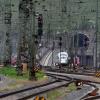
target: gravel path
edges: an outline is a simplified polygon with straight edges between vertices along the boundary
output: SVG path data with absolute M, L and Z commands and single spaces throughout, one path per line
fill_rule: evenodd
M 2 75 L 0 75 L 0 90 L 2 90 L 7 88 L 9 84 L 11 84 L 15 83 L 15 80 L 8 78 Z
M 91 92 L 94 88 L 90 86 L 83 86 L 81 90 L 74 91 L 70 93 L 61 99 L 64 100 L 79 100 L 86 95 Z

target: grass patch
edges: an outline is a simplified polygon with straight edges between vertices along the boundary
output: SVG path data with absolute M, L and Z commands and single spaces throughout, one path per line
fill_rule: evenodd
M 47 96 L 48 100 L 57 100 L 55 99 L 61 95 L 63 94 L 59 91 L 57 90 L 53 90 L 55 91 L 51 91 L 47 93 Z
M 71 92 L 77 89 L 74 83 L 73 83 L 69 84 L 69 86 L 65 89 Z
M 37 80 L 40 80 L 44 78 L 44 76 L 46 76 L 43 71 L 38 71 L 37 73 L 36 71 L 36 76 Z
M 8 66 L 0 68 L 0 75 L 3 75 L 7 77 L 12 80 L 11 82 L 6 85 L 8 86 L 5 86 L 1 88 L 0 87 L 0 92 L 4 92 L 9 90 L 13 90 L 14 89 L 19 88 L 27 84 L 30 84 L 32 82 L 30 81 L 29 80 L 29 74 L 28 70 L 25 74 L 24 72 L 22 76 L 17 76 L 16 68 L 14 68 L 10 66 Z M 45 73 L 44 75 L 43 71 L 38 71 L 37 73 L 36 71 L 36 76 L 37 80 L 43 80 L 44 82 L 45 76 L 44 78 Z
M 16 76 L 16 72 L 15 68 L 14 68 L 7 66 L 8 67 L 4 67 L 0 69 L 0 74 L 2 74 L 6 76 Z
M 71 83 L 68 87 L 64 87 L 57 89 L 54 90 L 47 93 L 47 100 L 59 100 L 57 99 L 61 100 L 58 98 L 63 98 L 65 96 L 69 93 L 77 89 L 76 88 L 76 87 L 74 83 Z
M 24 74 L 22 75 L 24 76 L 17 76 L 16 70 L 17 69 L 9 66 L 7 66 L 0 69 L 0 74 L 4 75 L 11 78 L 18 79 L 28 79 L 28 73 Z
M 29 78 L 29 73 L 28 72 L 23 74 L 22 76 L 17 76 L 16 70 L 17 69 L 9 66 L 5 66 L 7 67 L 0 68 L 0 74 L 4 75 L 11 78 L 17 79 L 28 80 Z M 42 78 L 46 75 L 42 72 L 44 71 L 38 71 L 37 73 L 36 71 L 36 76 L 37 80 L 44 79 Z

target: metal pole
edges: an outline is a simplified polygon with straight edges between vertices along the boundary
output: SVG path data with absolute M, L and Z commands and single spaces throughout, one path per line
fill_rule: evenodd
M 95 70 L 97 73 L 97 40 L 98 28 L 98 0 L 96 0 L 96 25 L 95 38 L 95 66 L 96 70 Z
M 52 44 L 52 67 L 53 65 L 53 56 L 54 44 Z M 53 42 L 54 42 L 54 41 L 53 40 Z
M 35 65 L 35 50 L 36 48 L 34 38 L 35 40 L 34 36 L 35 32 L 35 14 L 34 16 L 35 8 L 35 3 L 32 1 L 31 3 L 33 4 L 29 6 L 31 6 L 30 9 L 30 25 L 31 23 L 30 28 L 30 33 L 29 40 L 30 38 L 29 45 L 29 58 L 30 56 L 29 62 L 30 60 L 29 67 L 30 67 L 29 78 L 31 80 L 35 80 L 36 79 L 35 74 L 35 67 L 34 69 Z
M 61 62 L 61 44 L 60 46 L 60 64 Z
M 61 62 L 61 51 L 62 41 L 62 37 L 60 37 L 59 40 L 60 40 L 59 44 L 60 48 L 60 64 Z M 59 67 L 61 68 L 61 63 Z
M 23 62 L 21 58 L 22 58 L 23 55 L 27 56 L 26 55 L 25 51 L 28 51 L 26 50 L 27 40 L 26 42 L 27 38 L 25 37 L 29 37 L 27 35 L 28 32 L 27 31 L 26 25 L 28 21 L 28 17 L 27 19 L 25 12 L 24 14 L 25 9 L 25 5 L 23 8 L 23 6 L 25 2 L 22 0 L 20 0 L 19 5 L 19 33 L 20 31 L 19 38 L 18 48 L 17 61 L 17 73 L 18 75 L 22 75 L 22 68 L 23 70 L 22 66 L 22 62 Z
M 52 49 L 52 63 L 51 65 L 52 67 L 54 62 L 53 61 L 53 47 Z
M 4 0 L 5 5 L 3 6 L 5 7 L 4 11 L 5 9 L 4 14 L 4 21 L 6 28 L 6 41 L 5 44 L 6 42 L 5 51 L 5 58 L 3 59 L 7 62 L 5 62 L 6 64 L 11 63 L 11 17 L 12 19 L 11 10 L 11 0 Z

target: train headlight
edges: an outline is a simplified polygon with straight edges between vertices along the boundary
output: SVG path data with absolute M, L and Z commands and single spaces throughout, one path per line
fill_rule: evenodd
M 78 86 L 82 85 L 80 84 L 82 83 L 78 83 Z

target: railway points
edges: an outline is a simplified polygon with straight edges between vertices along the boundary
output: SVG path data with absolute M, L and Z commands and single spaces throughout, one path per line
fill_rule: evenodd
M 72 78 L 73 82 L 75 82 L 75 83 L 77 87 L 78 91 L 74 91 L 68 95 L 67 95 L 63 98 L 61 99 L 66 100 L 66 99 L 69 100 L 81 100 L 79 99 L 84 100 L 86 100 L 84 99 L 89 100 L 87 99 L 85 99 L 89 97 L 92 98 L 92 97 L 89 96 L 93 96 L 94 99 L 96 97 L 96 95 L 99 99 L 99 96 L 97 96 L 99 93 L 99 91 L 98 93 L 99 89 L 96 82 L 96 84 L 93 84 L 93 81 L 92 84 L 90 80 L 86 81 L 88 80 L 82 80 L 82 78 L 80 79 L 74 78 L 64 75 L 63 76 L 60 72 L 60 74 L 56 74 L 56 75 L 51 72 L 52 73 L 47 72 L 47 75 L 52 76 L 50 77 L 57 78 L 62 80 L 66 80 L 68 78 Z M 87 86 L 89 86 L 89 90 L 88 87 Z
M 67 77 L 78 80 L 78 79 L 81 80 L 89 82 L 98 83 L 100 83 L 100 79 L 94 76 L 83 75 L 77 74 L 70 74 L 64 73 L 50 72 L 49 71 L 45 72 L 47 74 L 58 75 Z

